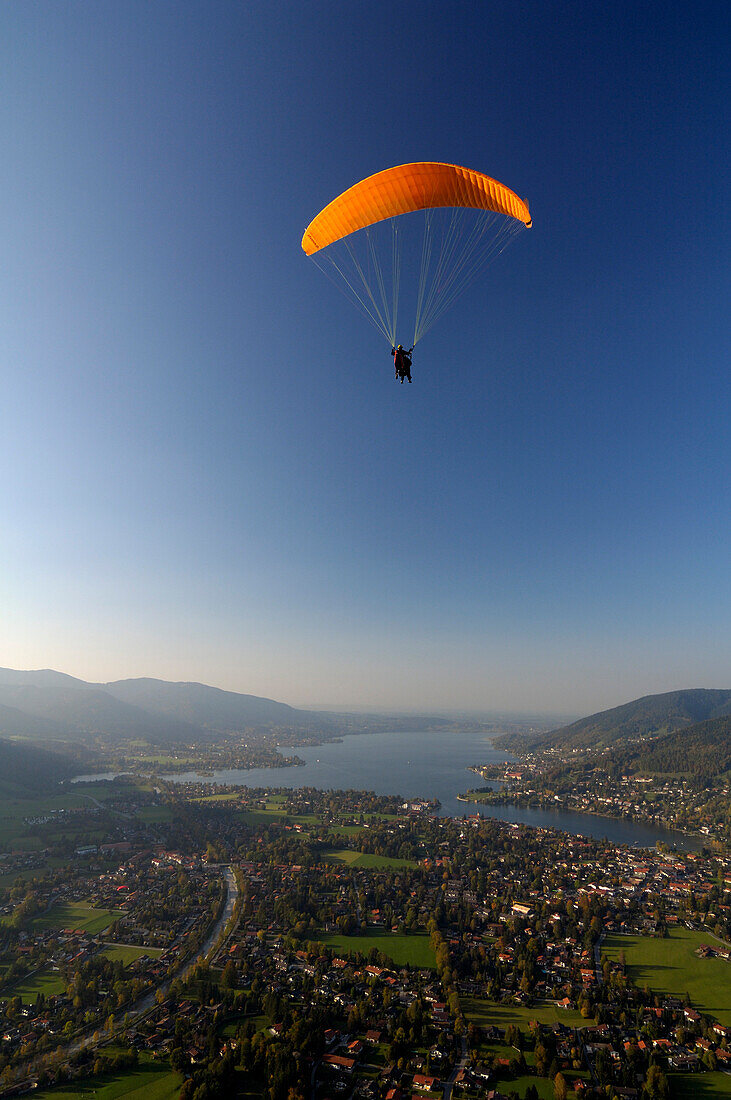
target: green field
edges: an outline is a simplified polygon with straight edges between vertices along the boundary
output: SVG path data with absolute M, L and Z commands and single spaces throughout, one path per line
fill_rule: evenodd
M 312 813 L 300 814 L 289 813 L 286 808 L 286 798 L 282 794 L 269 797 L 265 808 L 238 810 L 239 816 L 243 823 L 250 826 L 280 824 L 285 822 L 289 824 L 318 825 L 329 834 L 341 836 L 356 836 L 364 830 L 364 824 L 340 824 L 336 822 L 330 822 L 325 826 L 317 815 Z M 238 803 L 242 795 L 236 791 L 203 796 L 194 800 L 203 803 Z M 364 816 L 364 822 L 396 820 L 399 815 L 387 814 L 368 814 Z M 396 860 L 393 865 L 406 865 Z
M 22 798 L 6 797 L 2 798 L 2 811 L 0 815 L 0 846 L 4 845 L 8 837 L 23 833 L 29 827 L 24 824 L 24 818 L 38 818 L 50 815 L 53 810 L 74 809 L 87 809 L 91 803 L 79 793 L 39 797 Z
M 162 951 L 160 948 L 125 945 L 107 945 L 103 950 L 103 954 L 113 960 L 119 960 L 128 965 L 144 955 L 150 958 L 158 958 Z
M 239 815 L 243 822 L 250 826 L 256 825 L 289 824 L 317 824 L 317 817 L 312 814 L 290 814 L 284 809 L 270 809 L 264 810 L 243 810 Z
M 678 927 L 671 930 L 669 937 L 664 939 L 638 936 L 609 936 L 603 945 L 603 950 L 609 958 L 616 960 L 624 949 L 628 976 L 642 990 L 646 986 L 654 992 L 665 993 L 681 998 L 688 994 L 694 1008 L 712 1015 L 725 1025 L 731 1025 L 731 963 L 719 958 L 700 959 L 694 953 L 699 945 L 705 943 L 712 945 L 716 942 L 709 934 Z
M 147 806 L 140 809 L 136 812 L 135 817 L 139 820 L 147 824 L 155 824 L 163 822 L 170 822 L 173 818 L 173 812 L 169 807 L 163 806 Z
M 117 1073 L 87 1078 L 69 1085 L 45 1090 L 34 1091 L 33 1096 L 38 1100 L 92 1100 L 116 1100 L 123 1097 L 127 1100 L 176 1100 L 181 1088 L 181 1077 L 170 1070 L 168 1065 L 153 1062 L 149 1055 L 141 1054 L 138 1068 Z
M 56 905 L 48 912 L 34 921 L 34 927 L 42 929 L 48 929 L 52 928 L 63 929 L 83 930 L 93 935 L 97 934 L 107 927 L 120 915 L 122 911 L 96 908 L 83 902 L 69 902 Z
M 20 995 L 25 1003 L 32 1003 L 36 1001 L 39 994 L 43 993 L 47 997 L 66 992 L 67 982 L 59 972 L 45 968 L 17 982 L 3 994 L 15 996 Z
M 81 791 L 41 797 L 20 798 L 16 797 L 3 797 L 1 801 L 0 824 L 0 851 L 23 851 L 36 850 L 42 846 L 40 838 L 29 834 L 36 828 L 43 830 L 53 826 L 60 833 L 73 833 L 74 829 L 81 827 L 71 818 L 59 817 L 57 821 L 50 821 L 42 825 L 35 826 L 26 824 L 24 819 L 50 816 L 53 810 L 88 809 L 92 807 L 90 800 Z M 95 791 L 94 797 L 100 797 L 94 788 L 84 788 Z
M 396 869 L 406 867 L 417 867 L 417 863 L 404 859 L 376 855 L 368 853 L 363 853 L 350 849 L 326 849 L 321 853 L 324 860 L 344 863 L 354 868 L 383 869 Z
M 46 866 L 39 868 L 27 869 L 0 874 L 0 888 L 5 888 L 12 887 L 19 878 L 24 883 L 36 878 L 41 878 L 45 874 Z
M 496 1087 L 501 1093 L 516 1091 L 520 1097 L 524 1097 L 526 1090 L 533 1084 L 536 1088 L 541 1100 L 554 1100 L 555 1095 L 553 1081 L 548 1079 L 534 1076 L 524 1075 L 513 1079 L 501 1078 L 496 1082 Z
M 392 960 L 396 966 L 408 965 L 419 968 L 435 968 L 435 958 L 430 943 L 430 937 L 425 933 L 406 935 L 384 933 L 375 930 L 365 936 L 351 936 L 329 935 L 322 937 L 321 941 L 338 954 L 344 955 L 359 952 L 367 955 L 374 947 Z
M 221 1035 L 226 1038 L 231 1038 L 235 1036 L 238 1029 L 248 1020 L 252 1022 L 257 1033 L 268 1026 L 267 1018 L 263 1015 L 252 1015 L 242 1014 L 226 1022 L 221 1031 Z
M 74 784 L 74 790 L 81 796 L 101 802 L 118 797 L 122 794 L 133 794 L 137 784 L 119 783 L 117 781 L 103 780 Z
M 674 1074 L 669 1077 L 672 1100 L 715 1100 L 722 1097 L 731 1097 L 731 1076 L 722 1072 L 713 1072 L 700 1074 Z
M 527 1033 L 531 1020 L 546 1025 L 551 1025 L 558 1022 L 570 1027 L 580 1028 L 590 1026 L 594 1023 L 593 1019 L 585 1020 L 578 1011 L 561 1009 L 551 1002 L 540 1002 L 528 1007 L 499 1004 L 482 998 L 472 997 L 461 997 L 461 1003 L 463 1012 L 467 1020 L 479 1026 L 493 1025 L 503 1029 L 512 1023 Z
M 28 835 L 21 835 L 19 832 L 17 835 L 10 835 L 2 846 L 4 850 L 15 852 L 38 852 L 44 847 L 39 837 Z M 12 828 L 9 832 L 12 834 Z
M 242 796 L 239 792 L 226 792 L 218 794 L 203 796 L 193 799 L 191 801 L 204 804 L 215 803 L 238 802 Z
M 239 818 L 248 826 L 279 824 L 286 819 L 287 823 L 310 824 L 317 824 L 317 817 L 313 814 L 289 814 L 286 809 L 284 796 L 271 798 L 267 802 L 265 808 L 259 808 L 252 810 L 243 809 L 239 811 Z M 242 797 L 240 791 L 228 792 L 200 797 L 194 800 L 204 804 L 238 803 Z

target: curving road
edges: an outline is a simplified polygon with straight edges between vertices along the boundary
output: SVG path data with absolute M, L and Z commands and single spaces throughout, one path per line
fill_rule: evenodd
M 228 866 L 222 866 L 223 876 L 227 894 L 222 913 L 195 958 L 190 960 L 180 972 L 167 979 L 157 987 L 146 994 L 130 1008 L 121 1010 L 119 1015 L 122 1020 L 128 1012 L 130 1017 L 137 1016 L 151 1008 L 159 992 L 167 993 L 173 981 L 186 978 L 202 958 L 206 958 L 216 945 L 232 915 L 238 895 L 238 887 L 232 867 Z

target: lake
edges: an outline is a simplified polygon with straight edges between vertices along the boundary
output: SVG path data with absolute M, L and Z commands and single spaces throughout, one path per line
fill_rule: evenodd
M 659 841 L 690 851 L 701 850 L 703 840 L 656 826 L 649 826 L 622 819 L 614 819 L 562 810 L 534 809 L 512 805 L 486 806 L 458 801 L 456 796 L 471 787 L 485 786 L 481 778 L 466 769 L 471 766 L 512 760 L 509 754 L 496 750 L 484 733 L 469 731 L 427 731 L 350 735 L 335 743 L 286 750 L 306 761 L 306 765 L 275 769 L 221 770 L 203 778 L 194 772 L 165 775 L 172 782 L 200 781 L 254 787 L 268 787 L 371 790 L 379 794 L 401 795 L 405 798 L 436 798 L 441 802 L 441 815 L 456 816 L 478 812 L 485 816 L 598 838 L 607 838 L 615 843 L 652 847 Z

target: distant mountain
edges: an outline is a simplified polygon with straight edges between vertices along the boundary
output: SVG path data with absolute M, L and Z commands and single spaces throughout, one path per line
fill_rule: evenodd
M 647 696 L 608 710 L 597 713 L 551 732 L 531 741 L 531 748 L 602 748 L 620 741 L 630 742 L 685 728 L 710 719 L 731 715 L 731 690 L 689 689 Z
M 200 730 L 191 724 L 161 720 L 159 716 L 129 705 L 92 685 L 82 688 L 17 686 L 1 685 L 0 700 L 33 718 L 49 720 L 59 732 L 55 735 L 61 739 L 99 733 L 123 740 L 139 738 L 167 741 L 194 740 L 200 736 Z
M 48 669 L 31 671 L 0 668 L 0 685 L 31 685 L 39 687 L 69 687 L 86 688 L 90 686 L 87 682 L 63 673 Z
M 0 735 L 63 740 L 86 740 L 100 734 L 115 740 L 145 739 L 157 743 L 190 742 L 213 739 L 214 734 L 235 732 L 250 728 L 285 726 L 307 729 L 328 727 L 327 720 L 316 714 L 297 710 L 282 703 L 193 683 L 174 683 L 150 679 L 124 680 L 108 684 L 93 684 L 50 670 L 24 671 L 0 669 Z
M 248 726 L 261 724 L 284 725 L 301 725 L 306 719 L 308 725 L 312 725 L 317 716 L 269 699 L 227 691 L 195 682 L 169 682 L 146 678 L 117 681 L 104 685 L 104 689 L 117 699 L 156 714 L 217 731 L 240 730 Z

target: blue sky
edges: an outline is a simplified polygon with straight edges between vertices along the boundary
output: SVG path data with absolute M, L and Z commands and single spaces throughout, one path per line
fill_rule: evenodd
M 0 364 L 2 368 L 0 530 L 1 665 L 56 668 L 92 680 L 144 675 L 197 680 L 299 704 L 588 712 L 641 694 L 690 686 L 728 687 L 731 663 L 727 150 L 727 9 L 723 3 L 175 3 L 8 3 L 0 5 L 0 249 Z M 439 159 L 486 171 L 528 199 L 534 222 L 418 346 L 412 387 L 395 387 L 387 345 L 300 251 L 301 232 L 321 207 L 356 180 L 395 163 Z

